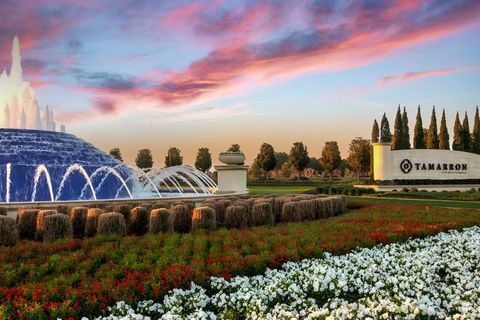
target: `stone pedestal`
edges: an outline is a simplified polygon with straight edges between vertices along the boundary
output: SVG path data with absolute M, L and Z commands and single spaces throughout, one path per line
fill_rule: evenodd
M 217 171 L 218 177 L 218 193 L 247 193 L 247 179 L 248 165 L 219 165 L 214 167 Z

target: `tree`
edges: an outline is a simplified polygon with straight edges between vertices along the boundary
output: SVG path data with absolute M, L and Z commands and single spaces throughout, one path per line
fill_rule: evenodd
M 180 149 L 179 149 L 175 147 L 171 147 L 167 152 L 167 156 L 165 158 L 165 165 L 166 167 L 170 167 L 180 165 L 182 165 L 183 161 L 183 157 L 179 154 L 181 153 Z
M 430 124 L 428 131 L 426 142 L 427 142 L 427 148 L 430 149 L 439 149 L 439 142 L 437 130 L 437 121 L 435 109 L 435 106 L 433 106 Z
M 374 119 L 374 121 L 372 129 L 372 135 L 371 139 L 372 143 L 378 143 L 379 141 L 379 129 L 378 124 L 376 119 Z
M 212 162 L 211 155 L 208 148 L 204 147 L 203 148 L 199 148 L 196 158 L 195 165 L 195 167 L 199 170 L 203 172 L 207 172 L 211 167 L 212 166 Z
M 357 173 L 357 179 L 359 179 L 361 172 L 367 171 L 370 166 L 370 151 L 371 145 L 369 141 L 360 137 L 357 137 L 352 140 L 349 147 L 349 155 L 347 160 L 349 164 Z
M 332 178 L 332 172 L 340 165 L 341 159 L 340 152 L 336 141 L 329 141 L 331 142 L 326 142 L 321 154 L 320 162 L 326 173 L 330 174 L 330 181 Z M 382 122 L 383 124 L 383 119 Z
M 472 137 L 469 128 L 469 124 L 468 115 L 466 111 L 465 114 L 462 126 L 462 140 L 464 147 L 464 151 L 469 152 L 471 152 L 472 148 Z
M 426 149 L 426 146 L 424 132 L 421 114 L 421 110 L 419 105 L 416 118 L 416 122 L 414 130 L 414 139 L 413 143 L 414 149 Z
M 266 179 L 267 181 L 269 177 L 268 173 L 275 168 L 276 164 L 276 161 L 275 154 L 273 146 L 267 143 L 263 143 L 260 148 L 260 152 L 257 156 L 256 160 L 259 167 L 263 169 L 265 171 L 266 175 Z
M 257 161 L 256 158 L 250 167 L 248 173 L 250 178 L 253 178 L 258 179 L 262 177 L 263 173 L 263 172 L 259 165 Z
M 410 139 L 409 127 L 408 120 L 408 116 L 406 111 L 406 107 L 404 107 L 402 115 L 403 133 L 403 149 L 409 149 L 411 148 Z
M 390 129 L 389 122 L 387 118 L 385 112 L 384 114 L 381 121 L 381 127 L 380 142 L 386 143 L 390 143 L 392 141 L 392 137 Z
M 460 151 L 464 151 L 464 145 L 462 137 L 463 129 L 459 119 L 459 114 L 457 111 L 454 126 L 454 135 L 453 139 L 452 148 L 454 150 Z
M 479 108 L 480 107 L 476 106 L 476 111 L 474 121 L 474 125 L 472 135 L 472 152 L 477 153 L 475 154 L 480 154 L 480 125 Z
M 392 141 L 392 150 L 399 150 L 403 149 L 403 124 L 400 106 L 400 104 L 397 109 L 396 118 L 395 116 L 394 131 Z
M 276 170 L 280 170 L 283 164 L 287 162 L 288 162 L 288 154 L 284 152 L 275 152 L 276 165 L 274 169 Z
M 446 122 L 445 109 L 443 109 L 439 133 L 439 149 L 445 150 L 449 150 L 450 149 L 450 145 L 449 140 L 450 139 L 448 131 Z
M 137 167 L 141 168 L 142 169 L 148 169 L 152 168 L 153 164 L 153 158 L 150 149 L 141 149 L 140 151 L 139 149 L 135 162 Z
M 312 157 L 310 157 L 309 161 L 306 167 L 306 168 L 310 168 L 315 170 L 317 172 L 322 172 L 323 169 L 320 163 L 316 158 Z
M 241 152 L 240 149 L 240 145 L 238 144 L 232 144 L 228 150 L 226 151 L 229 152 Z
M 290 151 L 289 158 L 289 162 L 293 168 L 297 170 L 298 171 L 298 175 L 297 177 L 299 181 L 302 172 L 305 168 L 309 161 L 308 151 L 306 146 L 304 146 L 302 142 L 295 142 L 292 147 Z
M 109 151 L 109 155 L 118 160 L 122 162 L 123 162 L 123 159 L 119 148 L 113 148 Z

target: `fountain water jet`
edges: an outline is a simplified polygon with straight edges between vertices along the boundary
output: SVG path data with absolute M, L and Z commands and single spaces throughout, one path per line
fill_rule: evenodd
M 7 163 L 6 168 L 6 202 L 8 203 L 10 202 L 10 198 L 11 180 L 11 163 Z
M 94 171 L 90 177 L 90 181 L 92 181 L 93 182 L 95 177 L 102 172 L 107 172 L 107 173 L 103 178 L 100 183 L 95 189 L 95 193 L 98 193 L 103 185 L 108 176 L 111 174 L 114 176 L 121 182 L 122 186 L 118 189 L 117 194 L 118 195 L 122 188 L 125 188 L 130 198 L 133 198 L 132 194 L 125 181 L 121 175 L 114 168 L 107 166 L 102 166 Z M 88 186 L 88 180 L 81 192 L 80 197 L 81 199 L 83 196 L 85 191 Z
M 42 173 L 44 173 L 46 178 L 50 196 L 52 202 L 53 201 L 54 201 L 53 187 L 52 186 L 50 175 L 46 166 L 42 164 L 38 166 L 35 172 L 34 181 L 34 185 L 32 195 L 32 202 L 34 202 L 38 186 L 38 183 Z
M 64 185 L 67 179 L 73 172 L 77 171 L 81 173 L 86 180 L 89 186 L 93 196 L 94 200 L 97 200 L 96 193 L 89 176 L 88 174 L 82 166 L 78 164 L 74 164 L 69 167 L 68 168 L 61 181 L 59 189 L 58 189 L 56 197 L 55 196 L 55 201 L 57 201 L 60 196 L 62 191 L 64 187 Z

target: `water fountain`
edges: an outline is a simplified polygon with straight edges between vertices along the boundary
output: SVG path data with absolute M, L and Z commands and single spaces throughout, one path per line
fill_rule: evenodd
M 217 189 L 216 183 L 206 174 L 188 166 L 178 166 L 161 169 L 142 170 L 134 166 L 122 163 L 99 150 L 83 140 L 71 134 L 51 131 L 19 129 L 0 129 L 0 142 L 2 147 L 0 151 L 0 202 L 64 201 L 69 200 L 86 200 L 91 201 L 108 199 L 157 198 L 213 195 Z
M 12 63 L 9 74 L 6 70 L 0 74 L 0 201 L 5 203 L 18 202 L 85 200 L 152 198 L 209 195 L 217 190 L 216 184 L 205 174 L 191 167 L 180 166 L 163 169 L 153 169 L 146 172 L 134 166 L 124 164 L 111 157 L 74 135 L 65 133 L 65 127 L 61 125 L 60 132 L 55 132 L 56 126 L 52 109 L 40 107 L 34 90 L 30 83 L 23 79 L 22 72 L 19 38 L 15 36 L 12 47 Z

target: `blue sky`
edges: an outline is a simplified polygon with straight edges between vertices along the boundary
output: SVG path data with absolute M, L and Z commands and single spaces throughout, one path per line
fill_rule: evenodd
M 337 140 L 345 158 L 349 141 L 356 136 L 369 137 L 372 121 L 387 112 L 391 122 L 397 105 L 407 106 L 412 129 L 418 104 L 423 108 L 424 125 L 428 125 L 432 104 L 447 111 L 448 123 L 451 130 L 456 111 L 473 113 L 480 100 L 480 40 L 480 1 L 320 1 L 301 1 L 177 1 L 173 2 L 143 1 L 4 1 L 0 17 L 0 69 L 9 69 L 12 37 L 17 33 L 21 40 L 24 77 L 34 85 L 41 105 L 53 105 L 58 122 L 67 124 L 67 130 L 106 150 L 119 146 L 128 162 L 132 162 L 138 149 L 151 148 L 157 165 L 162 166 L 168 146 L 179 146 L 187 163 L 192 164 L 198 147 L 209 147 L 215 156 L 233 143 L 239 143 L 251 162 L 263 142 L 270 142 L 277 151 L 289 151 L 293 142 L 302 141 L 308 146 L 311 156 L 318 157 L 325 141 Z

